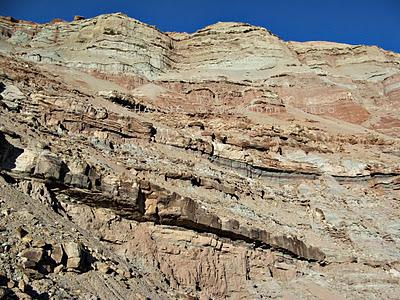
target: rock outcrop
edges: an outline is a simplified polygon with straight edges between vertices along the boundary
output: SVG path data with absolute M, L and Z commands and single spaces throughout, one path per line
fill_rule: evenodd
M 400 116 L 399 93 L 400 55 L 379 48 L 323 42 L 285 42 L 265 29 L 241 23 L 217 23 L 191 34 L 165 33 L 122 14 L 111 14 L 88 19 L 78 16 L 71 22 L 57 21 L 46 25 L 0 17 L 0 230 L 0 298 L 91 299 L 252 299 L 279 298 L 324 299 L 397 298 L 399 293 L 400 255 L 400 238 L 398 222 L 400 191 Z

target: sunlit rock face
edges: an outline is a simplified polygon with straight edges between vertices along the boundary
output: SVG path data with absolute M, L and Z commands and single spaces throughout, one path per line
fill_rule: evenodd
M 72 299 L 225 299 L 297 298 L 302 299 L 370 299 L 378 295 L 386 299 L 396 299 L 400 293 L 400 239 L 398 222 L 400 193 L 400 55 L 376 47 L 358 46 L 326 42 L 285 42 L 266 29 L 242 23 L 228 22 L 214 24 L 194 33 L 165 33 L 122 14 L 110 14 L 87 19 L 77 16 L 73 22 L 55 21 L 46 25 L 0 17 L 0 185 L 1 229 L 7 232 L 0 240 L 5 249 L 0 258 L 0 295 L 24 297 L 29 294 Z

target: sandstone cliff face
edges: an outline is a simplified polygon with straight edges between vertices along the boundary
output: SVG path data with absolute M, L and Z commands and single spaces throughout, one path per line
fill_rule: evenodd
M 5 267 L 0 276 L 1 293 L 18 297 L 41 295 L 55 298 L 156 299 L 255 299 L 274 298 L 325 299 L 396 298 L 399 293 L 400 263 L 399 205 L 400 193 L 400 134 L 399 101 L 400 55 L 377 48 L 322 42 L 284 42 L 265 29 L 241 23 L 217 23 L 192 34 L 166 33 L 121 14 L 111 14 L 85 20 L 37 24 L 5 18 L 0 18 L 0 105 L 0 151 L 1 197 L 4 255 L 1 259 Z

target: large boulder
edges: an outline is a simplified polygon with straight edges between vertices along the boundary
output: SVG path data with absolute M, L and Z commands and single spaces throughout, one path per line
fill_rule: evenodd
M 67 267 L 68 269 L 79 270 L 83 267 L 84 257 L 84 248 L 82 244 L 83 243 L 76 242 L 70 241 L 72 242 L 67 242 L 63 244 L 63 247 L 65 251 L 66 257 L 67 255 Z
M 21 105 L 21 101 L 22 101 L 26 99 L 26 97 L 16 86 L 8 84 L 0 83 L 0 100 L 9 110 L 18 111 Z
M 61 159 L 59 157 L 47 150 L 44 150 L 39 156 L 37 160 L 36 166 L 34 171 L 34 175 L 40 177 L 42 177 L 48 179 L 52 179 L 59 180 L 61 176 L 62 166 L 63 168 L 63 163 Z
M 39 154 L 38 152 L 30 149 L 24 149 L 23 153 L 19 156 L 17 158 L 15 162 L 15 168 L 13 168 L 13 171 L 23 172 L 27 172 L 29 173 L 33 172 L 36 166 L 37 158 Z
M 30 248 L 23 250 L 20 254 L 21 259 L 22 257 L 22 266 L 25 268 L 35 268 L 42 259 L 44 253 L 42 248 Z

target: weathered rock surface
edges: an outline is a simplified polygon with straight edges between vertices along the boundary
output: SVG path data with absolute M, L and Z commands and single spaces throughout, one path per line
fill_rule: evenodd
M 400 197 L 400 93 L 400 55 L 377 48 L 324 42 L 285 42 L 265 29 L 241 23 L 217 23 L 191 34 L 166 33 L 121 14 L 111 14 L 89 19 L 76 17 L 73 22 L 59 21 L 44 25 L 0 17 L 0 245 L 0 294 L 10 298 L 37 297 L 76 299 L 260 299 L 271 298 L 326 299 L 396 299 L 399 293 L 400 251 L 399 203 Z

